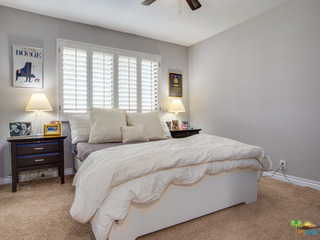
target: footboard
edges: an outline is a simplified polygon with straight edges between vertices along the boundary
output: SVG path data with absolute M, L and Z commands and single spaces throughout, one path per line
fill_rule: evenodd
M 126 218 L 118 224 L 113 224 L 108 240 L 133 240 L 140 236 L 202 216 L 240 203 L 250 203 L 257 200 L 257 172 L 250 169 L 239 169 L 231 172 L 226 172 L 214 175 L 207 175 L 199 182 L 190 186 L 170 185 L 162 197 L 157 201 L 147 204 L 132 204 L 130 209 Z

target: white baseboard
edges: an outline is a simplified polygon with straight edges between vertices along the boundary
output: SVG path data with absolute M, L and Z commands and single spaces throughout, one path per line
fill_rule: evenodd
M 273 179 L 285 182 L 288 182 L 288 180 L 292 183 L 299 186 L 307 187 L 312 188 L 316 190 L 320 191 L 320 182 L 315 181 L 307 179 L 297 177 L 289 175 L 287 175 L 285 176 L 289 179 L 287 180 L 282 173 L 276 173 L 272 176 L 273 173 L 268 172 L 264 172 L 263 175 L 264 176 L 269 177 Z
M 10 180 L 12 180 L 11 176 L 6 176 L 8 177 L 0 177 L 0 185 L 6 184 L 10 184 L 12 181 Z M 56 177 L 58 176 L 58 172 L 57 170 L 49 171 L 45 170 L 47 171 L 40 170 L 40 172 L 49 173 L 50 177 Z M 64 170 L 65 175 L 70 175 L 74 174 L 73 168 L 68 168 Z M 23 179 L 19 181 L 24 181 L 24 179 Z

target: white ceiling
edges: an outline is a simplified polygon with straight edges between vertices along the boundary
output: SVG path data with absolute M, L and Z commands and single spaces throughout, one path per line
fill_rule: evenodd
M 290 0 L 199 0 L 202 5 L 200 9 L 193 11 L 190 9 L 185 0 L 158 0 L 149 6 L 140 5 L 143 0 L 0 0 L 0 5 L 6 6 L 31 12 L 101 27 L 129 33 L 169 42 L 187 46 L 194 44 L 261 14 Z

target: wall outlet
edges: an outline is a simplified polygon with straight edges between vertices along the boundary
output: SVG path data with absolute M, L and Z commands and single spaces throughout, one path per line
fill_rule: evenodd
M 281 160 L 279 161 L 280 165 L 280 169 L 283 169 L 281 170 L 286 171 L 287 167 L 287 163 L 286 160 Z

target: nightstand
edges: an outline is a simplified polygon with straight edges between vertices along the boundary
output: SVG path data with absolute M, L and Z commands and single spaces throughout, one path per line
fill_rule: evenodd
M 11 153 L 12 175 L 12 192 L 16 192 L 16 189 L 18 181 L 18 175 L 20 172 L 34 170 L 38 169 L 51 168 L 58 167 L 59 171 L 59 175 L 61 178 L 61 184 L 64 184 L 64 140 L 67 136 L 31 136 L 29 137 L 10 137 L 6 140 L 11 143 Z
M 172 130 L 170 131 L 172 138 L 183 138 L 191 136 L 197 134 L 202 130 L 200 129 L 193 129 L 191 130 Z

